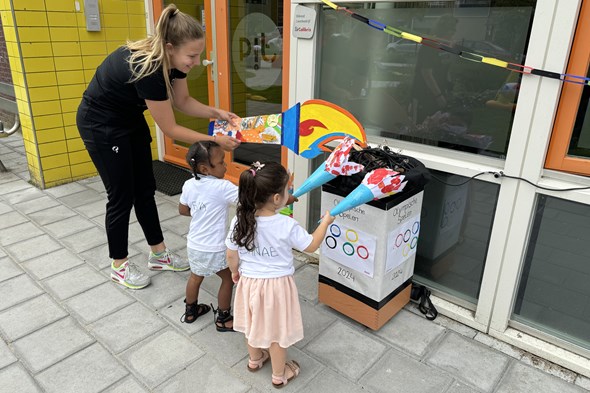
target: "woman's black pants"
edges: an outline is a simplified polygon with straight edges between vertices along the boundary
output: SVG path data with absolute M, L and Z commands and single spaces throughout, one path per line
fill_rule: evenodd
M 116 122 L 98 118 L 96 114 L 88 114 L 94 112 L 83 102 L 78 109 L 77 118 L 77 125 L 83 141 L 106 189 L 108 201 L 106 205 L 105 225 L 108 242 L 110 258 L 123 260 L 128 254 L 128 234 L 131 209 L 135 208 L 135 214 L 149 245 L 156 245 L 164 241 L 155 201 L 156 186 L 152 168 L 152 161 L 149 129 L 142 116 L 138 124 L 131 126 L 123 126 L 108 124 Z

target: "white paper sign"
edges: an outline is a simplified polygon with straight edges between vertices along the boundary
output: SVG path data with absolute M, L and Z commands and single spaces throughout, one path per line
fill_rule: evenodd
M 321 251 L 323 255 L 341 264 L 364 274 L 370 277 L 374 277 L 374 258 L 376 250 L 376 237 L 365 233 L 357 229 L 353 229 L 339 222 L 336 222 L 330 225 L 323 243 Z
M 301 5 L 297 5 L 295 9 L 293 27 L 293 36 L 298 38 L 309 39 L 313 37 L 315 31 L 316 13 L 314 9 L 306 7 Z
M 393 231 L 388 234 L 387 244 L 386 274 L 404 262 L 416 253 L 420 228 L 420 215 L 416 215 L 408 220 Z

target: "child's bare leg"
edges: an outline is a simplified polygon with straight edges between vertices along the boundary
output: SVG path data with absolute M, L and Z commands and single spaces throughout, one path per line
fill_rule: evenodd
M 218 307 L 222 310 L 228 310 L 231 306 L 231 302 L 233 286 L 233 282 L 231 278 L 231 271 L 227 268 L 216 273 L 222 280 L 218 293 Z
M 272 373 L 276 376 L 282 376 L 287 371 L 285 366 L 287 353 L 287 349 L 280 347 L 277 342 L 273 342 L 269 349 L 271 357 Z M 293 375 L 286 375 L 287 379 Z
M 186 304 L 192 304 L 198 300 L 198 296 L 201 284 L 204 278 L 203 276 L 199 276 L 191 272 L 191 274 L 187 283 L 186 290 Z
M 249 355 L 249 358 L 252 360 L 258 360 L 262 358 L 263 357 L 263 353 L 261 348 L 257 348 L 250 346 L 247 342 L 247 347 Z

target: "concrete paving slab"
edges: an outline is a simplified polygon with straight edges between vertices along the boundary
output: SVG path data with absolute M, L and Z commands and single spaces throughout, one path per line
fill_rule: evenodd
M 0 258 L 5 257 L 7 257 L 8 256 L 0 246 Z
M 185 216 L 177 215 L 161 222 L 161 226 L 178 235 L 183 236 L 187 234 L 189 229 L 191 218 Z
M 142 241 L 146 243 L 144 234 L 142 229 L 139 223 L 137 222 L 136 222 L 129 225 L 128 240 L 129 243 L 136 243 Z
M 22 275 L 0 282 L 0 311 L 1 311 L 27 300 L 38 296 L 42 294 L 43 290 L 38 287 L 35 282 L 25 275 Z
M 439 370 L 428 366 L 418 361 L 395 350 L 389 350 L 382 358 L 378 360 L 362 378 L 359 382 L 364 386 L 377 393 L 405 393 L 410 392 L 433 393 L 440 393 L 444 392 L 452 381 L 452 377 Z
M 413 354 L 420 358 L 424 355 L 429 347 L 445 332 L 444 328 L 422 317 L 402 309 L 398 314 L 397 314 L 380 329 L 373 334 L 377 335 L 405 352 Z
M 75 182 L 69 183 L 62 185 L 46 189 L 44 192 L 51 195 L 56 198 L 60 198 L 68 195 L 81 192 L 87 190 L 88 188 Z
M 580 387 L 586 390 L 590 391 L 590 378 L 585 377 L 579 374 L 575 381 L 575 385 Z
M 117 382 L 109 388 L 102 393 L 137 393 L 148 392 L 148 390 L 136 380 L 133 377 L 129 376 L 120 381 Z
M 548 392 L 571 393 L 580 393 L 586 390 L 558 378 L 547 374 L 541 371 L 520 362 L 512 362 L 506 374 L 499 384 L 495 392 L 498 393 L 529 393 Z
M 93 333 L 102 343 L 114 353 L 117 354 L 129 348 L 133 345 L 163 330 L 167 325 L 163 319 L 159 317 L 142 305 L 138 303 L 134 303 L 93 323 L 88 326 L 89 331 Z
M 91 178 L 94 179 L 99 179 L 96 181 L 94 181 L 86 183 L 85 185 L 90 188 L 100 193 L 105 193 L 106 191 L 104 184 L 102 182 L 99 177 L 97 178 Z
M 530 353 L 524 353 L 521 359 L 522 363 L 529 365 L 533 367 L 551 375 L 556 376 L 568 382 L 574 382 L 576 378 L 576 373 L 570 370 L 564 368 Z
M 354 381 L 361 377 L 383 354 L 387 348 L 385 345 L 378 341 L 353 329 L 338 320 L 315 338 L 303 349 L 312 354 L 323 363 Z M 354 353 L 354 357 L 349 355 Z
M 357 385 L 346 378 L 329 369 L 325 369 L 304 386 L 299 389 L 298 391 L 309 393 L 329 393 L 333 392 L 350 393 L 365 393 L 368 391 L 364 387 Z M 299 381 L 297 379 L 294 383 L 295 386 Z
M 16 363 L 4 369 L 0 370 L 0 393 L 41 393 L 42 391 L 40 388 L 31 377 L 19 363 Z
M 53 236 L 59 239 L 91 228 L 95 228 L 94 223 L 77 215 L 44 226 L 44 230 Z
M 319 271 L 317 266 L 311 265 L 305 265 L 296 271 L 294 275 L 294 279 L 298 290 L 299 295 L 313 303 L 316 304 L 318 300 L 318 279 Z
M 17 361 L 17 359 L 13 354 L 6 343 L 3 339 L 0 339 L 0 369 L 1 369 Z
M 6 204 L 2 202 L 0 202 L 0 214 L 2 214 L 2 215 L 9 212 L 14 211 L 14 210 L 11 206 Z
M 25 214 L 29 214 L 52 207 L 59 205 L 59 202 L 52 198 L 42 193 L 43 196 L 37 198 L 14 204 L 14 207 L 22 213 Z
M 212 312 L 202 316 L 208 323 L 205 328 L 192 335 L 191 339 L 210 356 L 216 359 L 216 361 L 228 367 L 232 367 L 244 358 L 244 348 L 245 337 L 243 333 L 239 332 L 218 332 L 215 327 Z
M 60 205 L 32 213 L 28 215 L 30 219 L 34 221 L 38 224 L 42 226 L 71 217 L 76 215 L 76 213 L 66 206 Z
M 520 359 L 523 357 L 524 351 L 512 346 L 512 345 L 503 342 L 482 332 L 478 332 L 473 339 L 489 347 L 499 351 L 507 355 L 516 359 Z
M 139 379 L 141 380 L 151 389 L 159 385 L 170 378 L 205 354 L 201 349 L 184 336 L 173 330 L 166 330 L 152 338 L 139 343 L 121 354 L 120 357 Z
M 233 374 L 232 370 L 225 365 L 220 363 L 213 357 L 207 355 L 199 359 L 194 363 L 157 387 L 154 392 L 164 393 L 191 392 L 197 390 L 201 393 L 215 393 L 219 392 L 230 393 L 245 393 L 250 390 L 250 386 L 246 384 Z
M 56 364 L 37 375 L 36 379 L 47 392 L 64 393 L 97 393 L 114 384 L 119 380 L 128 375 L 127 369 L 120 364 L 116 359 L 97 343 L 96 343 Z
M 19 242 L 27 240 L 45 233 L 39 229 L 39 228 L 30 222 L 26 222 L 24 223 L 0 230 L 0 245 L 5 246 Z
M 5 200 L 9 203 L 14 205 L 23 202 L 30 201 L 41 197 L 45 194 L 41 190 L 35 187 L 29 187 L 31 188 L 26 188 L 3 196 L 4 200 Z
M 103 228 L 94 227 L 63 238 L 61 240 L 64 244 L 76 253 L 80 253 L 89 250 L 107 242 L 106 234 Z
M 13 210 L 7 213 L 0 215 L 0 230 L 3 229 L 15 226 L 16 225 L 24 223 L 29 221 L 27 217 L 18 212 Z
M 16 180 L 2 183 L 2 187 L 0 187 L 0 195 L 4 196 L 14 192 L 20 191 L 29 188 L 33 188 L 35 187 L 25 181 L 20 179 Z
M 178 208 L 178 199 L 175 204 L 168 201 L 164 201 L 161 203 L 157 205 L 158 213 L 159 217 L 161 221 L 164 221 L 170 218 L 175 217 L 179 215 Z
M 21 180 L 17 175 L 12 172 L 2 172 L 4 173 L 0 173 L 0 184 L 3 184 L 13 182 L 17 180 Z
M 79 255 L 87 261 L 98 269 L 102 270 L 103 269 L 111 266 L 112 261 L 109 257 L 109 253 L 108 244 L 104 243 L 99 246 L 80 253 Z M 139 254 L 139 253 L 135 248 L 129 247 L 127 252 L 129 252 L 128 257 L 131 258 Z M 147 264 L 147 258 L 146 261 Z
M 33 259 L 29 259 L 21 264 L 27 271 L 31 275 L 38 280 L 42 280 L 61 273 L 80 265 L 85 262 L 65 248 L 59 248 L 44 255 L 41 255 Z M 58 243 L 54 242 L 56 246 L 61 247 Z M 14 253 L 18 255 L 20 253 Z
M 185 312 L 184 293 L 182 297 L 178 298 L 166 306 L 159 309 L 159 313 L 167 319 L 169 323 L 188 335 L 192 335 L 202 330 L 213 323 L 213 315 L 212 311 L 200 317 L 192 323 L 189 324 L 180 322 L 180 318 Z M 209 304 L 215 302 L 215 298 L 206 292 L 202 291 L 199 296 L 198 302 L 209 305 Z
M 15 352 L 23 362 L 33 373 L 37 373 L 67 357 L 92 344 L 95 340 L 76 324 L 72 318 L 65 318 L 32 333 L 14 342 L 13 347 Z
M 3 336 L 7 338 L 10 342 L 14 341 L 41 328 L 67 316 L 67 312 L 60 306 L 55 303 L 47 294 L 43 294 L 0 313 L 0 330 Z
M 5 247 L 6 249 L 16 261 L 21 262 L 28 261 L 34 258 L 42 257 L 43 256 L 54 251 L 61 249 L 63 246 L 49 236 L 50 235 L 42 234 L 44 235 L 29 238 Z
M 457 381 L 454 381 L 445 393 L 480 393 L 481 391 L 469 386 Z
M 102 223 L 104 227 L 104 217 L 106 210 L 106 199 L 101 199 L 94 202 L 85 204 L 80 206 L 76 207 L 76 211 L 77 211 L 89 218 L 97 217 L 102 215 L 103 217 Z
M 13 262 L 11 258 L 7 257 L 0 257 L 0 282 L 4 281 L 17 276 L 23 274 L 24 272 L 17 264 Z
M 102 201 L 106 204 L 106 198 L 105 194 L 96 191 L 91 189 L 86 188 L 86 189 L 80 192 L 75 193 L 60 197 L 58 199 L 61 203 L 73 208 L 84 205 L 91 202 Z
M 454 333 L 449 333 L 443 337 L 438 346 L 431 352 L 426 361 L 428 364 L 436 366 L 456 376 L 461 380 L 486 392 L 491 392 L 505 371 L 510 358 L 499 352 L 491 349 L 477 342 Z
M 85 264 L 81 266 L 51 277 L 43 281 L 43 285 L 60 300 L 64 300 L 78 294 L 97 286 L 107 281 L 107 279 L 95 270 Z
M 132 295 L 143 303 L 157 310 L 161 309 L 180 298 L 184 298 L 186 283 L 185 279 L 175 272 L 165 271 L 156 275 L 151 278 L 151 284 L 147 287 L 139 291 L 130 291 Z
M 317 309 L 312 302 L 300 299 L 301 308 L 304 330 L 304 338 L 295 344 L 295 346 L 301 349 L 331 325 L 336 319 L 336 318 L 326 313 L 324 313 Z
M 107 283 L 97 286 L 69 299 L 65 303 L 66 307 L 84 324 L 88 324 L 127 306 L 136 300 L 115 287 L 116 283 L 107 282 Z
M 170 251 L 176 252 L 179 250 L 186 250 L 186 246 L 187 242 L 186 239 L 170 231 L 163 230 L 163 234 L 166 246 Z

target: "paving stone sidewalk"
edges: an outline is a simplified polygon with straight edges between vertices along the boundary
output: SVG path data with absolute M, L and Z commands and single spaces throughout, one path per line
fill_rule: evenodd
M 15 135 L 0 140 L 0 159 L 10 172 L 0 173 L 0 345 L 0 392 L 57 392 L 61 393 L 100 392 L 257 392 L 274 391 L 270 382 L 271 369 L 267 366 L 256 374 L 246 371 L 247 357 L 243 334 L 216 333 L 211 312 L 190 325 L 180 323 L 187 273 L 147 271 L 145 239 L 135 218 L 130 223 L 130 258 L 146 273 L 152 276 L 152 284 L 141 291 L 128 290 L 110 281 L 104 225 L 105 191 L 97 177 L 41 191 L 30 184 L 22 137 Z M 305 339 L 289 349 L 289 356 L 301 363 L 302 375 L 284 388 L 283 392 L 417 392 L 450 393 L 485 392 L 493 393 L 586 392 L 590 389 L 590 380 L 442 316 L 429 322 L 410 304 L 376 333 L 319 303 L 317 294 L 318 262 L 312 257 L 297 253 L 295 279 L 299 289 L 305 329 Z M 184 256 L 188 219 L 177 214 L 178 196 L 170 197 L 157 193 L 157 203 L 166 241 L 171 249 Z M 217 277 L 204 280 L 200 302 L 213 304 L 219 283 Z

